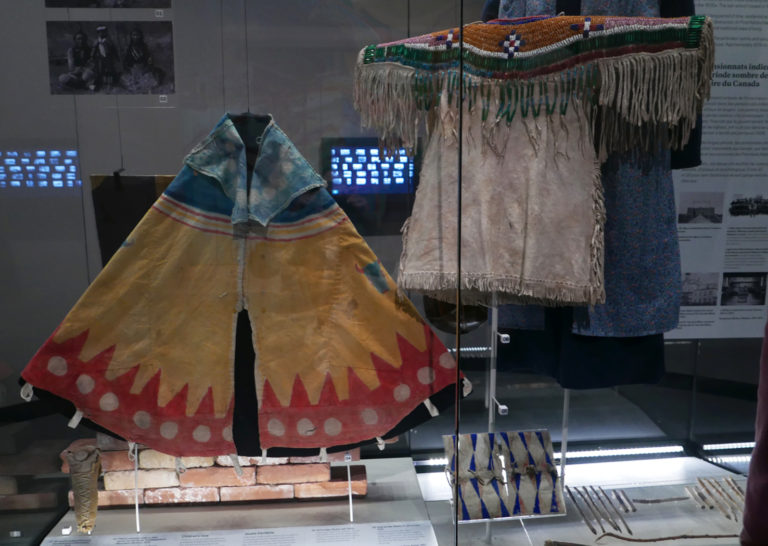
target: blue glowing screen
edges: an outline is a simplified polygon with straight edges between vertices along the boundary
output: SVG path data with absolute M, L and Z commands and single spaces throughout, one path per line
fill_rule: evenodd
M 30 151 L 12 150 L 0 150 L 0 189 L 17 188 L 73 188 L 82 186 L 79 164 L 77 150 L 34 150 Z
M 375 145 L 364 145 L 334 145 L 330 147 L 330 170 L 329 187 L 333 195 L 356 193 L 372 194 L 391 193 L 409 193 L 413 191 L 415 170 L 413 158 L 407 156 L 405 149 L 401 149 L 390 155 L 380 149 Z

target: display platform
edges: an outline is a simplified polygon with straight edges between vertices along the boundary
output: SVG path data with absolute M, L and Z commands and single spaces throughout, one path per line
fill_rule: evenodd
M 381 546 L 438 546 L 430 521 L 419 522 L 399 522 L 368 524 L 354 524 L 330 526 L 288 527 L 265 529 L 228 530 L 166 533 L 148 533 L 125 535 L 108 535 L 61 537 L 44 539 L 43 545 L 56 546 L 76 545 L 81 546 L 122 546 L 136 544 L 150 545 L 159 544 L 166 546 L 208 546 L 234 544 L 245 546 L 309 546 L 335 544 L 375 544 Z
M 623 536 L 637 539 L 689 535 L 711 535 L 707 538 L 660 541 L 653 544 L 683 544 L 690 546 L 739 545 L 737 536 L 741 529 L 741 514 L 731 514 L 728 520 L 717 507 L 703 509 L 686 495 L 685 487 L 696 486 L 698 477 L 710 481 L 731 478 L 743 489 L 746 480 L 743 476 L 729 472 L 699 459 L 687 457 L 631 461 L 571 464 L 566 467 L 565 485 L 573 490 L 601 486 L 607 493 L 620 489 L 632 500 L 666 500 L 650 504 L 635 502 L 636 512 L 622 513 L 633 534 L 627 533 L 623 524 L 618 521 Z M 567 515 L 562 517 L 530 518 L 513 521 L 492 522 L 488 538 L 488 526 L 484 523 L 459 526 L 459 543 L 463 546 L 513 544 L 539 546 L 550 540 L 579 544 L 597 544 L 604 546 L 632 543 L 611 537 L 594 540 L 604 532 L 577 495 L 581 509 L 585 512 L 598 535 L 591 532 L 570 498 L 566 499 Z M 453 520 L 449 502 L 450 490 L 442 473 L 419 474 L 420 484 L 424 492 L 430 517 L 441 546 L 453 544 Z M 606 521 L 601 520 L 606 532 L 615 532 Z M 727 538 L 710 538 L 715 535 L 733 535 Z M 604 513 L 603 506 L 596 505 L 595 509 Z
M 336 529 L 341 536 L 360 536 L 351 543 L 361 544 L 364 537 L 389 537 L 390 542 L 372 542 L 376 544 L 436 544 L 430 525 L 423 524 L 429 519 L 411 458 L 395 458 L 363 461 L 355 464 L 365 464 L 369 482 L 369 493 L 365 498 L 353 500 L 354 525 L 350 527 L 348 502 L 344 500 L 299 502 L 295 501 L 218 505 L 162 507 L 141 507 L 140 514 L 142 537 L 167 533 L 163 544 L 193 544 L 194 542 L 178 542 L 183 535 L 207 533 L 205 544 L 227 544 L 229 539 L 259 537 L 259 541 L 235 542 L 245 544 L 310 545 L 312 535 L 318 539 L 316 543 L 345 543 L 334 540 L 322 542 L 321 538 Z M 94 531 L 90 537 L 72 535 L 68 538 L 61 533 L 69 528 L 75 529 L 75 516 L 71 510 L 56 524 L 45 540 L 52 544 L 68 544 L 67 539 L 77 540 L 77 544 L 112 544 L 132 542 L 100 542 L 97 537 L 118 535 L 137 538 L 134 507 L 99 510 Z M 274 529 L 273 535 L 250 535 L 243 531 Z M 237 531 L 232 537 L 218 531 Z M 268 536 L 275 537 L 276 542 L 266 541 Z M 407 542 L 397 542 L 401 536 Z M 91 542 L 80 542 L 86 538 Z

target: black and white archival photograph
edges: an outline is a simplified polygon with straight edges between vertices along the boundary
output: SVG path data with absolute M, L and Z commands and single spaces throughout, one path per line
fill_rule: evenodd
M 45 6 L 51 8 L 138 8 L 161 9 L 170 9 L 172 0 L 45 0 Z
M 51 94 L 172 94 L 175 90 L 172 22 L 168 21 L 121 21 L 117 22 L 71 21 L 47 21 L 48 56 Z
M 683 277 L 681 306 L 713 306 L 717 305 L 717 301 L 719 289 L 720 274 L 716 272 L 712 273 L 686 272 Z
M 765 304 L 766 298 L 766 278 L 768 274 L 764 272 L 758 273 L 742 273 L 724 273 L 721 295 L 721 305 L 725 306 L 748 305 L 760 306 Z
M 721 224 L 723 220 L 723 212 L 724 192 L 682 192 L 679 194 L 678 213 L 678 224 Z
M 768 197 L 764 197 L 762 194 L 754 195 L 747 195 L 735 194 L 729 205 L 729 214 L 734 217 L 754 217 L 760 215 L 768 215 Z

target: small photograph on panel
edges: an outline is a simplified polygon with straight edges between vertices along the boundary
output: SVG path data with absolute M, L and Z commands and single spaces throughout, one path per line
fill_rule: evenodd
M 172 22 L 167 21 L 131 21 L 109 22 L 79 21 L 47 21 L 47 35 L 51 94 L 172 94 L 175 90 Z
M 681 306 L 713 306 L 717 305 L 717 301 L 719 289 L 720 274 L 716 272 L 710 273 L 686 272 L 683 277 Z
M 721 294 L 721 305 L 726 306 L 761 306 L 765 304 L 766 300 L 766 279 L 768 272 L 750 273 L 732 272 L 734 273 L 724 273 Z
M 734 194 L 729 206 L 729 214 L 733 217 L 755 217 L 761 215 L 768 215 L 768 199 L 761 194 L 754 195 L 738 194 Z
M 170 9 L 172 0 L 45 0 L 45 6 L 51 8 L 136 8 L 159 9 Z
M 678 210 L 678 224 L 721 224 L 723 220 L 723 214 L 724 192 L 681 192 L 679 195 Z

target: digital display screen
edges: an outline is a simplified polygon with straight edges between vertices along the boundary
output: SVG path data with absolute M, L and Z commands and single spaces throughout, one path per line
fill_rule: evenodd
M 353 145 L 331 145 L 329 150 L 330 160 L 330 173 L 329 188 L 332 194 L 380 194 L 411 193 L 414 188 L 415 165 L 413 157 L 409 157 L 403 147 L 390 156 L 376 144 L 361 144 Z
M 0 189 L 25 188 L 73 188 L 82 186 L 77 150 L 36 150 L 32 151 L 10 150 L 0 150 Z
M 420 146 L 416 148 L 410 157 L 403 148 L 390 152 L 380 149 L 379 140 L 373 137 L 329 137 L 321 139 L 321 171 L 332 196 L 349 217 L 353 224 L 361 235 L 399 235 L 403 224 L 411 212 L 420 169 Z

